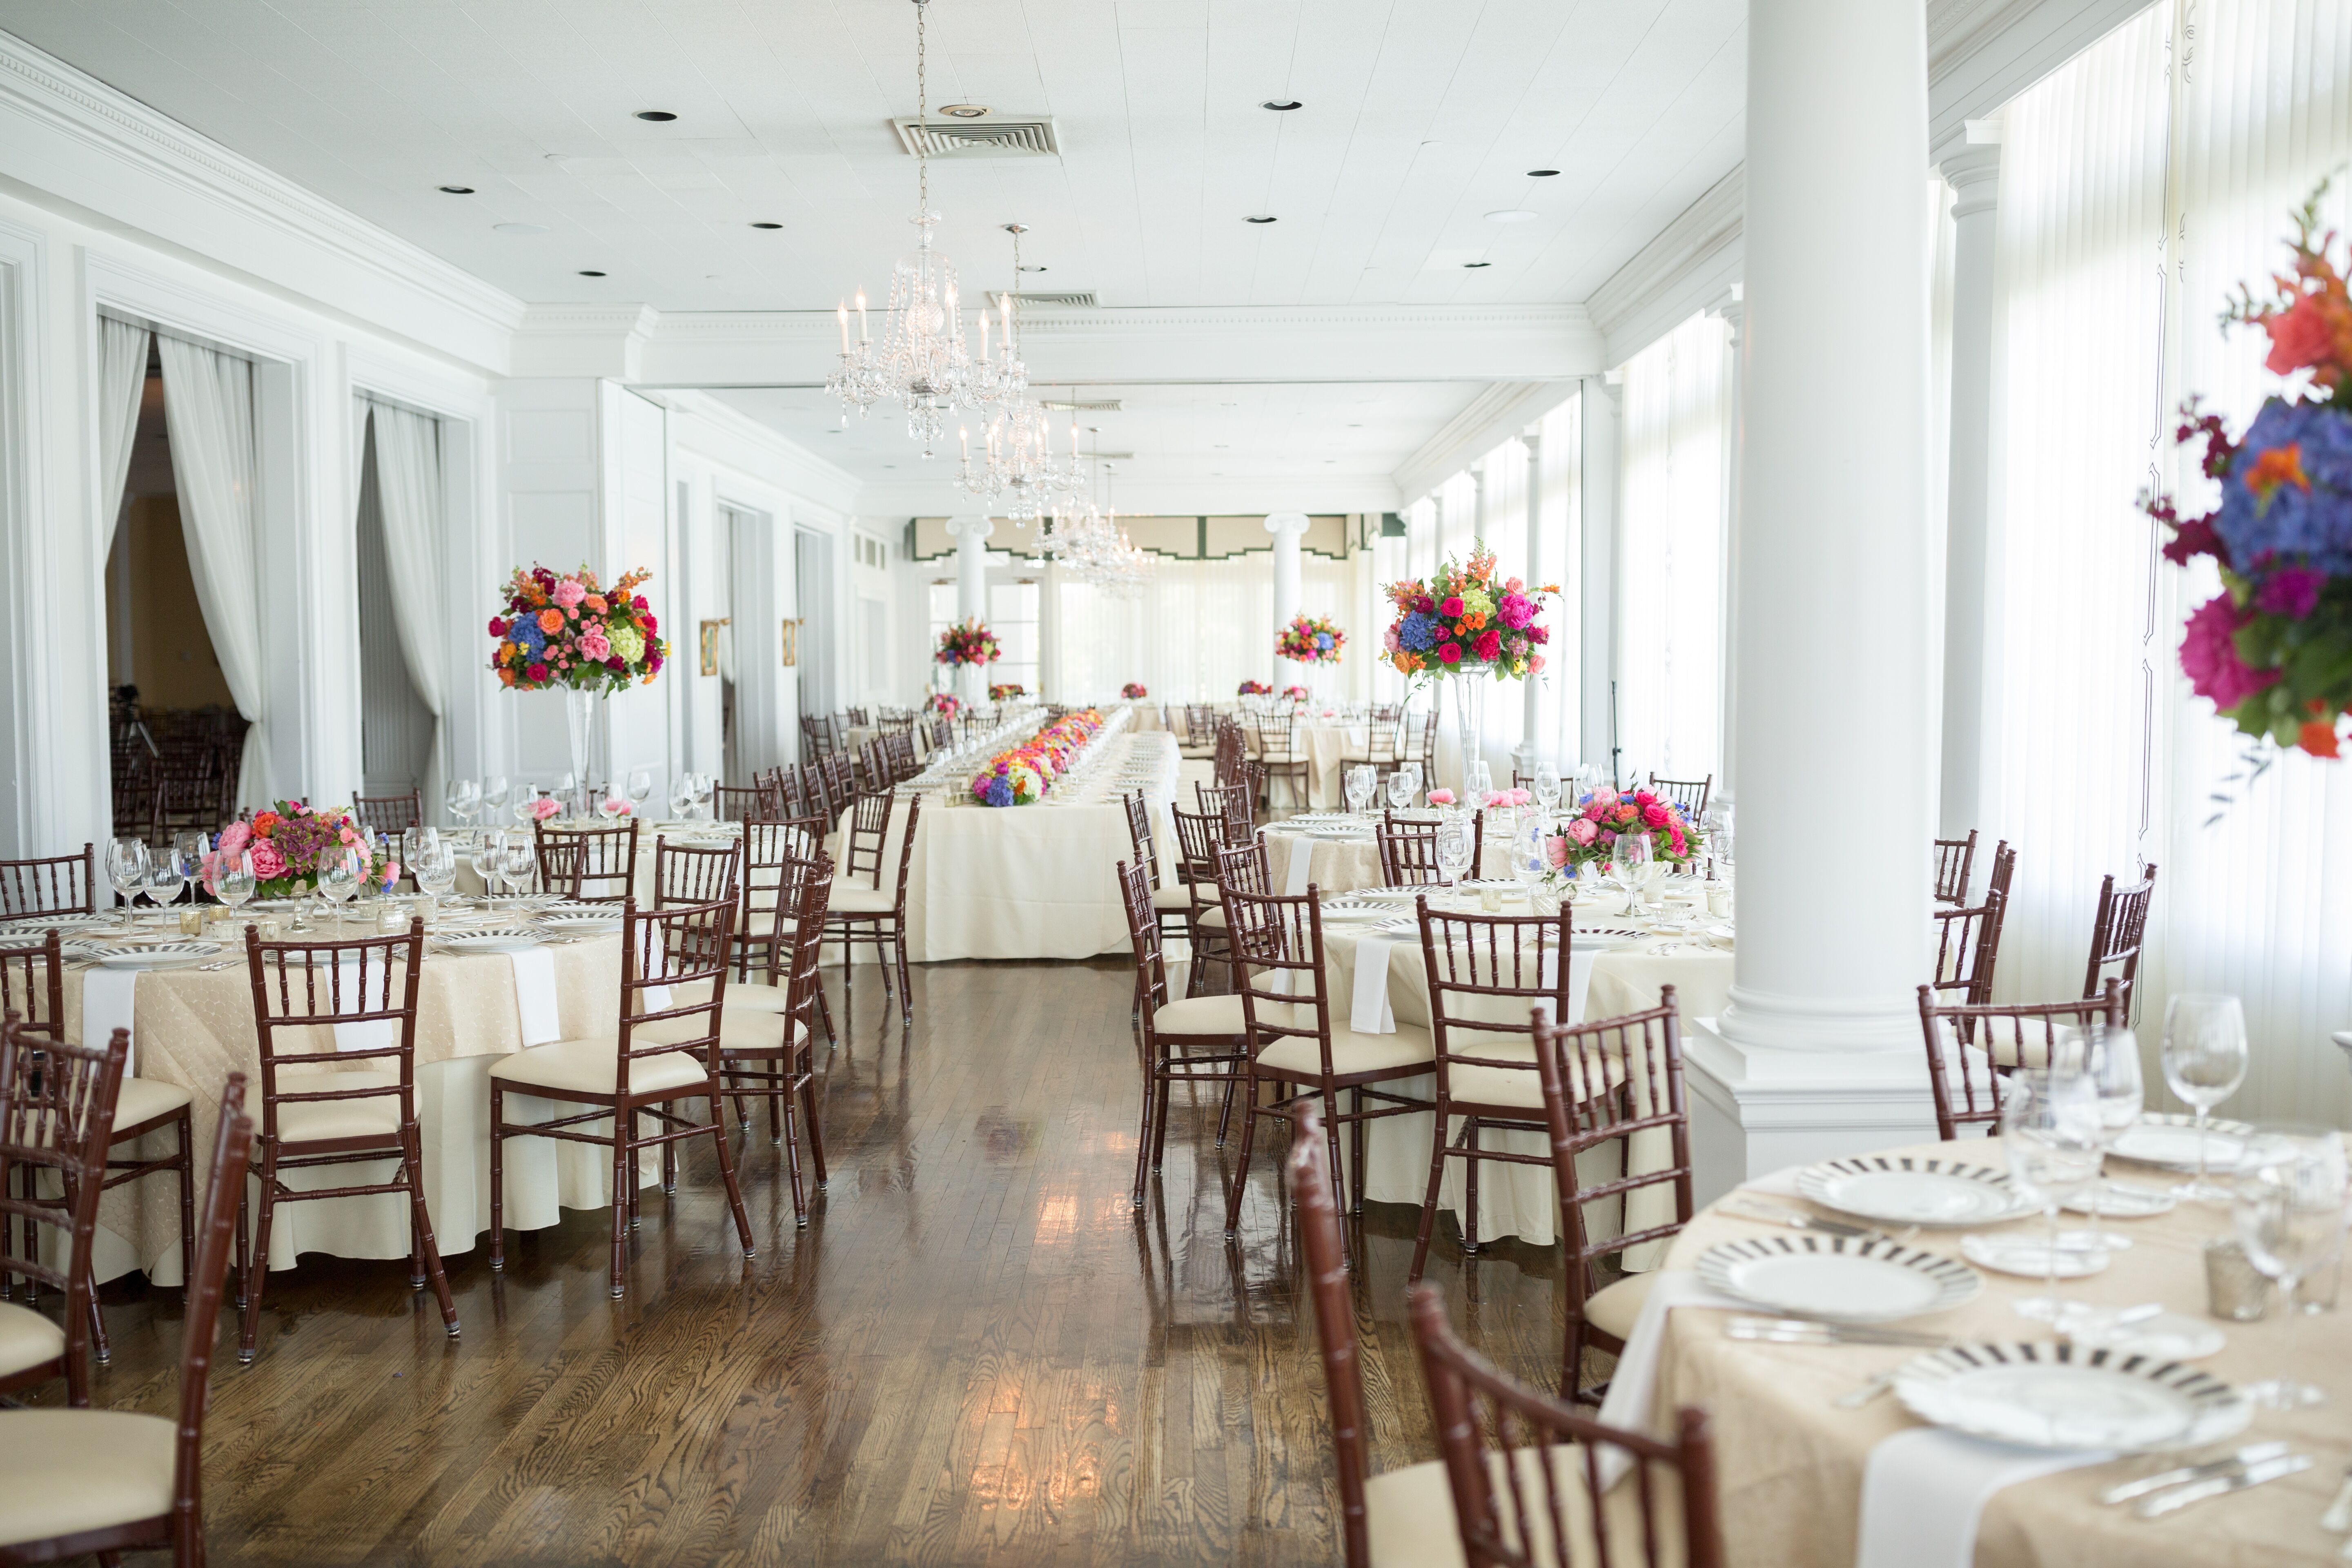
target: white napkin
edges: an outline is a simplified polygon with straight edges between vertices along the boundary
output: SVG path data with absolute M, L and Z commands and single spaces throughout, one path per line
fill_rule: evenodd
M 2041 1451 L 2022 1448 L 1928 1426 L 1904 1430 L 1874 1446 L 1868 1458 L 1860 1507 L 1855 1568 L 1971 1568 L 1982 1508 L 2000 1489 L 2056 1471 L 2102 1462 L 2114 1457 L 2112 1450 Z
M 525 1047 L 552 1043 L 562 1038 L 553 952 L 543 946 L 508 953 L 512 964 L 521 1039 Z
M 1293 837 L 1290 858 L 1286 875 L 1285 895 L 1291 897 L 1304 896 L 1310 882 L 1313 839 L 1301 834 Z
M 103 1048 L 116 1028 L 133 1029 L 131 1055 L 126 1057 L 124 1076 L 134 1076 L 136 1038 L 134 1025 L 135 994 L 139 971 L 94 966 L 85 974 L 81 1044 L 91 1048 Z
M 360 1023 L 333 1025 L 335 1048 L 339 1051 L 362 1051 L 396 1047 L 399 1042 L 398 1020 L 378 1019 Z M 343 960 L 337 968 L 337 1013 L 357 1013 L 369 1010 L 362 1004 L 361 965 L 356 958 Z M 380 971 L 377 984 L 382 984 Z
M 1649 1432 L 1657 1362 L 1669 1310 L 1687 1306 L 1742 1310 L 1744 1304 L 1706 1288 L 1693 1269 L 1664 1269 L 1654 1273 L 1650 1289 L 1618 1361 L 1599 1417 L 1606 1425 L 1637 1432 Z M 1604 1488 L 1612 1485 L 1632 1463 L 1622 1449 L 1604 1448 L 1601 1477 Z
M 1368 933 L 1358 938 L 1355 952 L 1355 975 L 1351 1004 L 1350 1028 L 1360 1034 L 1385 1034 L 1397 1032 L 1388 988 L 1389 955 L 1398 939 Z

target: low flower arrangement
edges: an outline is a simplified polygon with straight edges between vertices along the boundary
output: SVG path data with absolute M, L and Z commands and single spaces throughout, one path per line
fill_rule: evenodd
M 1121 689 L 1121 698 L 1128 700 L 1141 700 L 1148 697 L 1148 690 L 1141 682 L 1128 682 Z
M 1311 694 L 1308 688 L 1302 685 L 1291 685 L 1283 689 L 1282 696 L 1289 701 L 1302 703 L 1309 700 Z
M 984 665 L 995 662 L 1001 656 L 1001 647 L 997 638 L 976 616 L 949 626 L 941 632 L 934 658 L 936 663 L 950 666 Z
M 1018 683 L 992 684 L 987 689 L 991 702 L 999 702 L 1025 696 L 1025 687 Z
M 971 793 L 976 804 L 994 807 L 1033 805 L 1042 799 L 1055 779 L 1066 771 L 1082 749 L 1103 729 L 1105 721 L 1099 710 L 1090 709 L 1073 712 L 1045 726 L 1028 741 L 992 758 L 971 781 Z
M 219 875 L 225 864 L 239 855 L 250 855 L 257 898 L 297 897 L 315 890 L 320 865 L 332 854 L 348 847 L 359 847 L 369 855 L 370 877 L 380 885 L 388 885 L 401 875 L 400 864 L 377 852 L 348 808 L 314 810 L 303 803 L 280 801 L 244 820 L 230 823 L 217 834 L 215 849 L 202 859 L 200 878 L 207 891 L 217 895 Z
M 1237 695 L 1244 697 L 1265 695 L 1271 694 L 1273 689 L 1269 684 L 1251 679 L 1244 679 L 1238 685 Z
M 951 718 L 964 712 L 965 705 L 960 698 L 949 692 L 934 692 L 929 695 L 925 703 L 926 710 L 937 716 Z
M 523 691 L 562 688 L 617 693 L 636 680 L 651 682 L 669 654 L 668 645 L 657 637 L 657 621 L 636 588 L 652 575 L 644 569 L 625 574 L 606 591 L 586 567 L 562 576 L 537 564 L 528 570 L 517 568 L 506 587 L 507 606 L 487 623 L 489 635 L 498 640 L 491 667 L 505 687 Z
M 2293 271 L 2273 276 L 2271 298 L 2259 301 L 2244 289 L 2222 321 L 2262 326 L 2272 343 L 2264 369 L 2281 377 L 2309 372 L 2307 382 L 2268 398 L 2243 434 L 2233 443 L 2218 415 L 2201 412 L 2194 397 L 2184 406 L 2175 439 L 2183 446 L 2203 442 L 2202 472 L 2221 484 L 2218 506 L 2200 516 L 2181 517 L 2170 495 L 2143 494 L 2141 507 L 2172 533 L 2161 553 L 2180 567 L 2210 555 L 2218 568 L 2222 591 L 2189 616 L 2179 658 L 2194 690 L 2246 735 L 2330 760 L 2340 755 L 2339 719 L 2352 707 L 2352 306 L 2343 265 L 2330 258 L 2337 235 L 2316 233 L 2323 184 L 2294 216 Z
M 1597 866 L 1613 859 L 1613 846 L 1622 835 L 1640 833 L 1649 837 L 1656 860 L 1676 866 L 1686 865 L 1702 851 L 1704 837 L 1672 801 L 1643 789 L 1622 794 L 1604 786 L 1582 797 L 1563 833 L 1545 838 L 1546 858 L 1556 872 L 1571 866 Z
M 1277 657 L 1299 662 L 1337 664 L 1340 659 L 1346 635 L 1328 617 L 1310 618 L 1300 614 L 1278 635 L 1276 651 Z
M 1384 655 L 1396 668 L 1406 675 L 1436 677 L 1487 672 L 1519 679 L 1541 672 L 1546 663 L 1540 648 L 1549 641 L 1549 631 L 1538 622 L 1546 598 L 1558 595 L 1558 585 L 1529 587 L 1517 576 L 1497 581 L 1495 554 L 1481 542 L 1475 542 L 1467 565 L 1459 565 L 1450 557 L 1427 581 L 1409 580 L 1388 584 L 1384 589 L 1398 617 L 1383 635 Z

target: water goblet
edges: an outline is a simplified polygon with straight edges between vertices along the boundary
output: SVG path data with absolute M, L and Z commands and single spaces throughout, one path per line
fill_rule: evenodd
M 2053 1029 L 2052 1056 L 2053 1062 L 2079 1062 L 2091 1079 L 2097 1100 L 2103 1152 L 2112 1152 L 2118 1141 L 2139 1120 L 2144 1105 L 2144 1084 L 2136 1038 L 2131 1031 L 2095 1022 L 2081 1030 L 2061 1025 Z M 2089 1229 L 2066 1232 L 2061 1245 L 2071 1250 L 2121 1250 L 2132 1247 L 2131 1237 L 2103 1229 L 2102 1203 L 2108 1185 L 2104 1177 L 2090 1185 L 2084 1196 L 2090 1223 Z
M 2224 1204 L 2233 1201 L 2231 1188 L 2208 1179 L 2210 1110 L 2237 1090 L 2248 1069 L 2248 1044 L 2242 1007 L 2238 996 L 2182 992 L 2168 1003 L 2161 1060 L 2165 1079 L 2175 1095 L 2193 1107 L 2198 1142 L 2198 1162 L 2194 1180 L 2173 1189 L 2177 1197 L 2200 1203 Z
M 503 837 L 503 831 L 486 831 L 476 839 L 469 859 L 475 874 L 483 885 L 487 908 L 495 910 L 497 901 L 497 880 L 499 854 L 499 840 Z
M 2333 1130 L 2294 1126 L 2264 1126 L 2249 1140 L 2238 1173 L 2231 1210 L 2236 1234 L 2255 1270 L 2275 1282 L 2288 1319 L 2284 1359 L 2290 1369 L 2303 1364 L 2297 1351 L 2299 1321 L 2307 1314 L 2295 1306 L 2299 1283 L 2334 1264 L 2341 1251 L 2346 1219 L 2347 1163 L 2341 1136 Z M 2326 1402 L 2325 1391 L 2287 1375 L 2244 1386 L 2249 1396 L 2269 1408 L 2290 1409 Z
M 1549 821 L 1562 795 L 1562 781 L 1557 765 L 1548 761 L 1540 761 L 1536 765 L 1532 779 L 1532 792 L 1536 801 L 1542 809 L 1544 818 Z
M 625 789 L 627 799 L 640 811 L 652 795 L 654 788 L 654 775 L 651 770 L 643 767 L 631 770 L 627 776 Z
M 509 835 L 500 851 L 499 869 L 511 892 L 519 899 L 530 886 L 536 868 L 536 850 L 531 838 L 524 834 Z
M 1447 811 L 1441 819 L 1435 833 L 1436 858 L 1448 884 L 1458 886 L 1470 866 L 1474 852 L 1473 828 L 1469 815 L 1464 811 Z
M 445 808 L 449 816 L 462 826 L 469 821 L 479 802 L 479 785 L 476 781 L 465 779 L 451 779 L 445 791 Z
M 1376 777 L 1374 769 L 1366 763 L 1349 767 L 1345 776 L 1345 792 L 1349 813 L 1360 816 L 1364 814 L 1372 799 Z
M 133 837 L 118 837 L 110 842 L 106 858 L 106 870 L 109 881 L 123 902 L 123 930 L 127 934 L 134 926 L 131 907 L 136 898 L 145 891 L 149 875 L 149 847 L 143 840 Z
M 1612 876 L 1627 895 L 1626 913 L 1629 919 L 1639 917 L 1643 911 L 1647 881 L 1655 864 L 1654 847 L 1646 834 L 1638 832 L 1620 833 L 1612 844 L 1611 853 Z
M 2090 1075 L 2076 1068 L 2055 1066 L 2041 1069 L 2021 1069 L 2009 1075 L 2004 1086 L 2000 1134 L 2012 1179 L 2042 1204 L 2047 1224 L 2044 1295 L 2016 1301 L 2014 1310 L 2021 1316 L 2054 1324 L 2065 1317 L 2066 1304 L 2059 1292 L 2058 1258 L 2064 1249 L 2059 1227 L 2061 1208 L 2098 1180 L 2105 1152 L 2097 1098 Z
M 338 936 L 341 935 L 345 926 L 343 906 L 365 879 L 366 853 L 356 846 L 346 846 L 323 855 L 320 860 L 316 879 L 318 893 L 334 909 Z
M 240 851 L 234 854 L 219 856 L 215 858 L 211 875 L 211 891 L 229 909 L 233 921 L 256 891 L 256 878 L 249 852 Z
M 495 813 L 506 806 L 510 792 L 509 781 L 506 775 L 494 775 L 484 781 L 479 792 L 480 804 L 490 813 Z

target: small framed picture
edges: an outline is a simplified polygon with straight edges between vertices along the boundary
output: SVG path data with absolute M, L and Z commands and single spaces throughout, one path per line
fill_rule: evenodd
M 791 668 L 797 666 L 797 648 L 798 634 L 802 625 L 801 619 L 788 618 L 782 622 L 781 648 L 781 663 L 782 667 Z
M 700 621 L 698 644 L 700 673 L 704 676 L 718 676 L 720 672 L 720 638 L 723 631 L 730 623 L 728 618 Z

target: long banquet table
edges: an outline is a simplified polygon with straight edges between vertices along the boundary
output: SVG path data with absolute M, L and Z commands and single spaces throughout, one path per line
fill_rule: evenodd
M 1675 1240 L 1619 1370 L 1603 1418 L 1660 1426 L 1682 1404 L 1709 1409 L 1729 1561 L 1742 1568 L 1884 1563 L 1912 1531 L 1906 1563 L 1968 1564 L 1953 1539 L 1931 1539 L 1924 1519 L 1967 1509 L 1948 1478 L 1969 1475 L 1988 1489 L 1975 1540 L 1975 1568 L 2028 1568 L 2127 1563 L 2136 1568 L 2215 1568 L 2336 1561 L 2346 1538 L 2321 1531 L 2317 1521 L 2352 1461 L 2352 1322 L 2339 1308 L 2291 1324 L 2274 1309 L 2263 1321 L 2221 1323 L 2227 1342 L 2196 1367 L 2231 1384 L 2293 1374 L 2326 1389 L 2328 1404 L 2294 1412 L 2256 1410 L 2251 1428 L 2226 1446 L 2282 1437 L 2315 1459 L 2310 1470 L 2147 1521 L 2095 1497 L 2115 1482 L 2179 1461 L 2125 1458 L 2021 1475 L 1993 1490 L 1988 1477 L 2035 1453 L 1927 1428 L 1890 1394 L 1852 1410 L 1832 1401 L 1921 1352 L 1876 1347 L 1806 1347 L 1733 1342 L 1722 1332 L 1723 1309 L 1663 1303 L 1695 1288 L 1695 1260 L 1716 1243 L 1793 1232 L 1708 1207 Z M 2227 1210 L 2186 1204 L 2157 1218 L 2103 1222 L 2133 1238 L 2103 1272 L 2063 1285 L 2068 1298 L 2113 1309 L 2149 1301 L 2205 1321 L 2204 1242 L 2230 1232 Z M 2015 1315 L 2011 1303 L 2042 1289 L 2042 1281 L 1985 1271 L 1982 1293 L 1957 1308 L 1899 1324 L 1970 1342 L 2049 1342 L 2048 1327 Z M 1889 1155 L 1952 1155 L 2000 1169 L 2007 1165 L 1997 1139 L 1887 1150 Z M 1786 1172 L 1748 1184 L 1778 1205 L 1805 1207 Z M 2178 1177 L 2115 1162 L 2109 1178 L 2161 1187 Z M 1911 1245 L 1956 1257 L 1959 1233 L 1929 1230 Z M 1872 1497 L 1874 1555 L 1858 1553 L 1866 1492 Z M 2034 1233 L 2039 1216 L 1985 1230 Z M 1654 1354 L 1654 1382 L 1639 1370 Z

